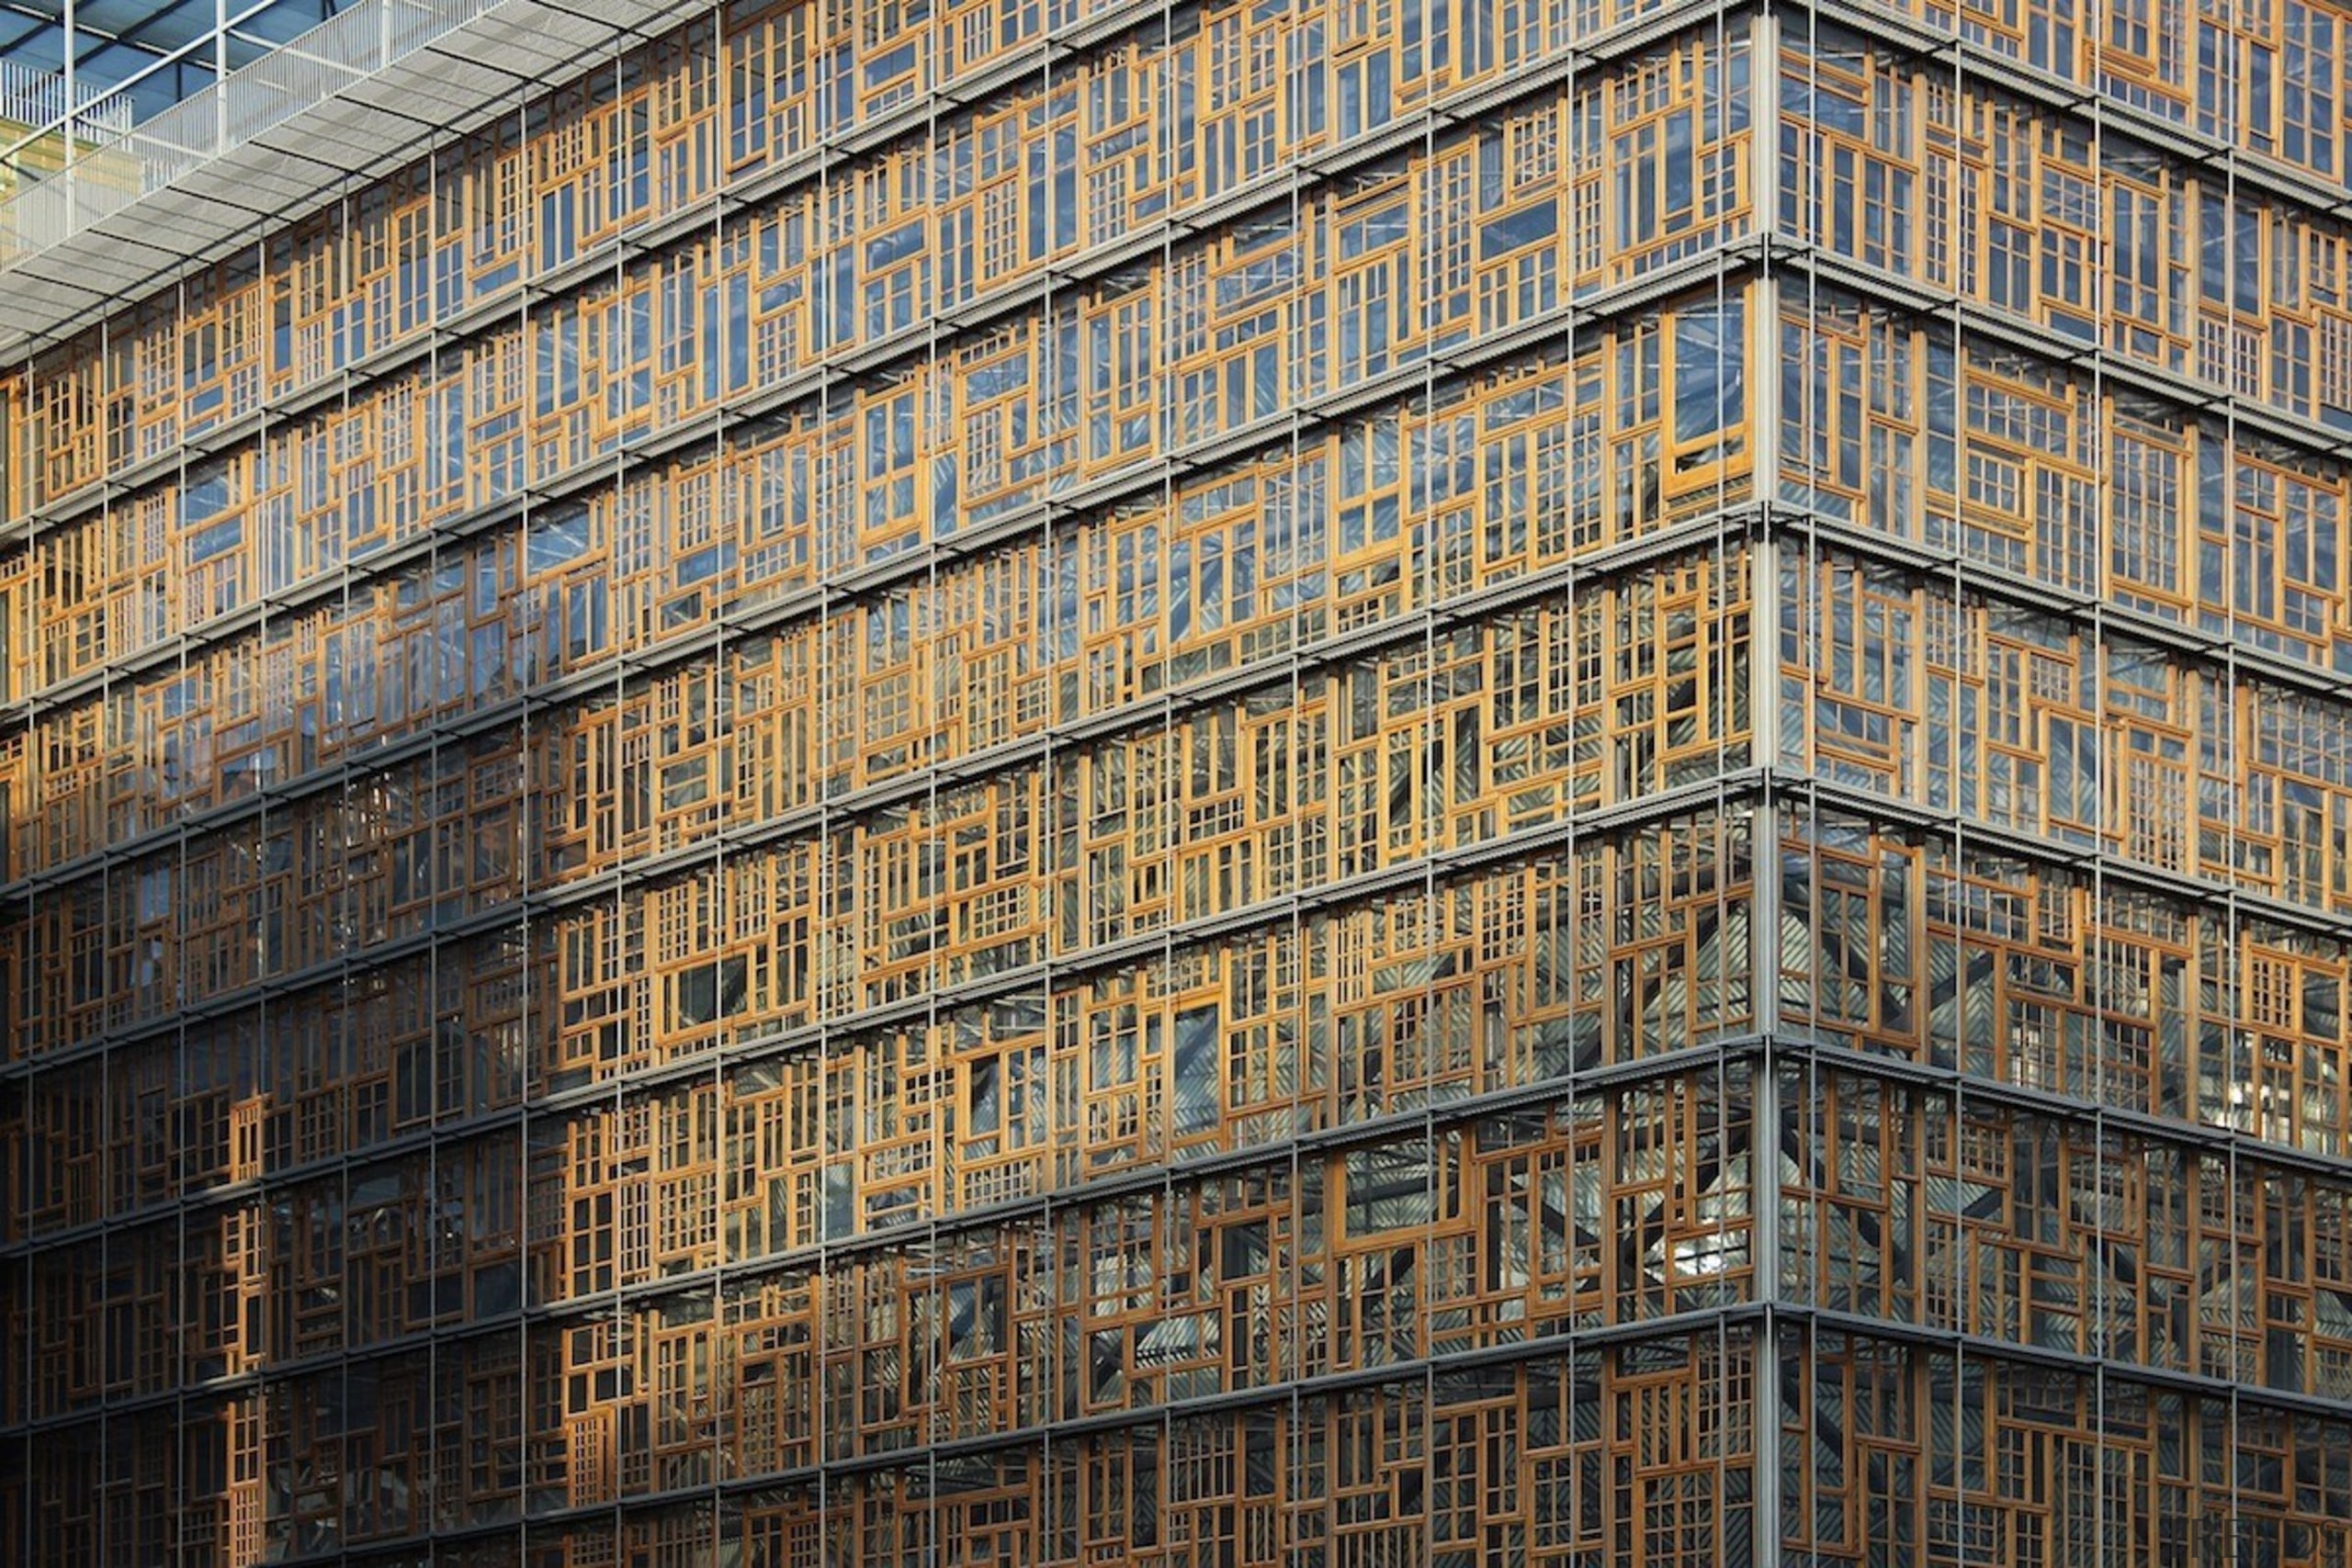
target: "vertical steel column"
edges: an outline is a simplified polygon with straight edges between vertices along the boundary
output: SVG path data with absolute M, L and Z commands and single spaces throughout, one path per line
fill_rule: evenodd
M 62 62 L 63 101 L 62 111 L 62 176 L 64 182 L 67 231 L 77 227 L 76 199 L 79 173 L 75 164 L 78 33 L 76 0 L 64 0 L 62 14 L 63 31 Z
M 1778 486 L 1778 286 L 1773 265 L 1777 225 L 1778 104 L 1778 18 L 1768 0 L 1756 8 L 1750 49 L 1753 137 L 1751 186 L 1763 259 L 1750 297 L 1747 386 L 1756 504 L 1759 521 L 1752 545 L 1750 712 L 1752 757 L 1768 784 L 1752 817 L 1751 984 L 1755 987 L 1755 1017 L 1765 1042 L 1751 1079 L 1750 1163 L 1755 1298 L 1759 1307 L 1755 1351 L 1753 1562 L 1757 1568 L 1777 1568 L 1781 1561 L 1781 1477 L 1780 1471 L 1781 1389 L 1776 1304 L 1780 1292 L 1780 1125 L 1778 1091 L 1780 852 L 1775 798 L 1781 742 L 1778 730 L 1779 581 L 1775 507 Z

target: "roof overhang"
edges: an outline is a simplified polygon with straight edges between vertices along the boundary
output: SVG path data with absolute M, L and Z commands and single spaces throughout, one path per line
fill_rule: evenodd
M 46 228 L 63 236 L 0 263 L 0 359 L 15 360 L 53 344 L 171 284 L 189 266 L 207 265 L 317 210 L 356 184 L 387 175 L 438 144 L 576 77 L 597 62 L 688 20 L 692 10 L 664 0 L 494 0 L 479 12 L 383 66 L 319 92 L 328 80 L 302 57 L 300 39 L 169 112 L 193 112 L 225 90 L 231 107 L 266 127 L 186 168 L 159 187 L 129 199 L 105 189 L 107 147 L 88 153 L 77 170 L 19 193 L 16 199 L 71 204 L 78 179 L 99 190 L 91 205 L 113 208 L 84 223 L 52 211 Z M 265 100 L 273 90 L 285 94 L 284 111 L 271 118 Z M 308 85 L 292 79 L 311 65 Z

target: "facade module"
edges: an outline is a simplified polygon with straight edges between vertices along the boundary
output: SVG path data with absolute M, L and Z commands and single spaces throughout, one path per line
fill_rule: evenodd
M 198 143 L 133 129 L 0 204 L 0 1559 L 26 1563 L 1023 1568 L 2346 1568 L 2352 1563 L 2352 7 L 2330 1 L 913 0 L 370 0 L 167 111 Z

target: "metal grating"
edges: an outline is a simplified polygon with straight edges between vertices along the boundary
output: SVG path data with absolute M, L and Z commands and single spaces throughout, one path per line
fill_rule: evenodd
M 113 104 L 105 112 L 140 122 L 213 84 L 224 73 L 249 63 L 349 6 L 351 0 L 6 0 L 0 4 L 0 63 L 59 80 L 54 108 L 28 129 L 51 131 L 62 121 L 62 85 L 69 61 L 82 107 Z M 13 123 L 25 124 L 16 114 L 0 113 Z

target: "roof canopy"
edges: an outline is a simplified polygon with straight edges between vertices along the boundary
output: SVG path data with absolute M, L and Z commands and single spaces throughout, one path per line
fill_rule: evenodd
M 71 60 L 79 99 L 85 107 L 119 98 L 107 110 L 136 123 L 212 84 L 224 70 L 233 71 L 345 8 L 352 0 L 0 0 L 0 60 L 62 79 Z

